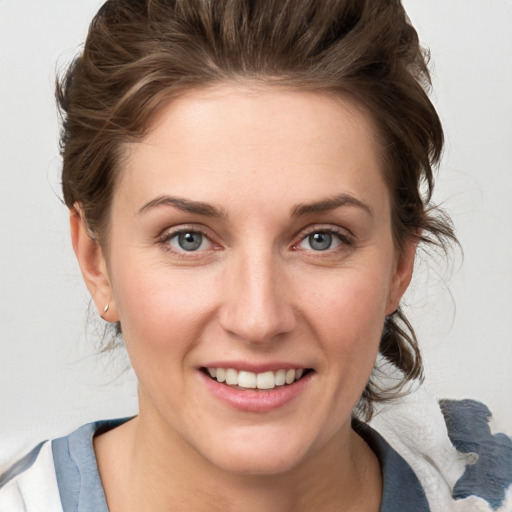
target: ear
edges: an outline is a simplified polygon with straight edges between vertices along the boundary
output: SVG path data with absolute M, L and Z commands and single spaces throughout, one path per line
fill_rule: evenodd
M 90 233 L 87 227 L 83 213 L 79 206 L 75 205 L 70 211 L 70 225 L 72 242 L 73 248 L 79 264 L 86 285 L 101 317 L 108 322 L 116 322 L 119 320 L 116 306 L 114 302 L 106 261 L 99 243 Z
M 414 239 L 407 241 L 398 258 L 396 264 L 392 278 L 388 300 L 385 314 L 389 315 L 396 311 L 399 305 L 401 299 L 408 287 L 410 283 L 412 276 L 416 252 L 419 239 L 419 235 Z

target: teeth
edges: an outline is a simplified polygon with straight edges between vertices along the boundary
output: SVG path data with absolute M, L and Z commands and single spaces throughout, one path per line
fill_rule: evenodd
M 233 386 L 238 386 L 242 388 L 266 390 L 273 389 L 277 386 L 289 385 L 302 377 L 304 373 L 304 369 L 282 369 L 275 371 L 269 371 L 257 374 L 252 372 L 244 371 L 239 372 L 231 368 L 227 369 L 223 368 L 206 368 L 211 377 L 219 382 L 224 382 L 228 385 Z
M 226 384 L 231 385 L 238 385 L 238 373 L 236 370 L 232 369 L 227 369 L 226 372 Z
M 285 384 L 286 380 L 286 370 L 282 369 L 284 370 L 278 370 L 275 374 L 275 385 L 277 386 L 281 386 Z
M 273 389 L 275 386 L 275 379 L 274 372 L 270 371 L 262 373 L 261 373 L 257 375 L 257 388 L 260 389 Z
M 256 388 L 257 386 L 257 377 L 255 373 L 244 371 L 240 371 L 238 374 L 238 384 L 240 387 L 249 388 Z
M 286 384 L 291 384 L 295 379 L 295 370 L 293 369 L 289 369 L 286 373 Z

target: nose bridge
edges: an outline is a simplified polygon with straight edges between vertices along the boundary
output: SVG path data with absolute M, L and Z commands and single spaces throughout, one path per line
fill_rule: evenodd
M 286 287 L 286 276 L 283 264 L 270 248 L 261 247 L 257 248 L 253 246 L 250 250 L 240 252 L 234 259 L 228 270 L 226 296 L 223 307 L 222 322 L 224 329 L 251 343 L 265 343 L 291 330 L 295 322 L 293 310 Z

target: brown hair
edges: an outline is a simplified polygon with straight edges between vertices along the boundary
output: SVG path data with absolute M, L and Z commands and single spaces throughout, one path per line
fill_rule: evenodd
M 439 118 L 426 92 L 430 84 L 426 52 L 420 47 L 416 31 L 410 24 L 399 0 L 109 0 L 103 5 L 91 24 L 83 52 L 74 61 L 57 86 L 57 96 L 63 119 L 61 139 L 63 195 L 68 208 L 80 204 L 91 232 L 102 244 L 107 241 L 109 210 L 124 143 L 144 136 L 154 115 L 165 102 L 193 88 L 237 80 L 349 94 L 366 107 L 376 121 L 384 155 L 384 174 L 391 194 L 393 235 L 398 252 L 410 238 L 445 248 L 455 239 L 449 219 L 430 205 L 434 185 L 433 168 L 439 161 L 443 146 L 443 132 Z M 422 376 L 422 362 L 415 335 L 403 312 L 399 309 L 385 323 L 380 349 L 381 354 L 404 373 L 402 383 Z M 369 381 L 359 405 L 359 411 L 369 419 L 373 402 L 388 399 L 392 394 Z

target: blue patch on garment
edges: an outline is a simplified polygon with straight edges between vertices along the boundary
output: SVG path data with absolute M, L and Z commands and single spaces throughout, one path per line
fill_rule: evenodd
M 463 475 L 457 482 L 452 493 L 453 499 L 462 499 L 474 495 L 486 500 L 495 510 L 501 506 L 505 498 L 506 491 L 512 484 L 512 440 L 503 434 L 492 434 L 488 424 L 491 414 L 488 408 L 482 403 L 472 400 L 441 400 L 440 405 L 446 423 L 450 440 L 458 451 L 464 453 L 474 452 L 478 454 L 478 461 L 473 465 L 467 466 Z

